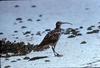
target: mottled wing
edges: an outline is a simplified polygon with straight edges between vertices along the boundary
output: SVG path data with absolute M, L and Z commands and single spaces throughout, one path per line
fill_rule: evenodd
M 58 41 L 60 34 L 60 32 L 55 30 L 54 30 L 50 32 L 49 32 L 44 38 L 40 44 L 33 47 L 33 51 L 42 51 L 49 48 L 49 45 L 52 45 Z
M 59 40 L 60 32 L 58 32 L 54 30 L 50 32 L 44 37 L 44 38 L 42 42 L 41 41 L 40 45 L 46 45 L 57 42 L 58 38 Z

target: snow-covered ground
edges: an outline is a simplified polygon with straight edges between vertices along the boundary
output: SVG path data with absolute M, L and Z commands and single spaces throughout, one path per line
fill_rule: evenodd
M 82 36 L 80 36 L 73 38 L 68 38 L 68 35 L 62 35 L 56 46 L 56 51 L 57 51 L 63 55 L 62 57 L 54 57 L 52 50 L 50 49 L 47 50 L 42 52 L 32 52 L 24 56 L 10 57 L 8 61 L 4 58 L 0 58 L 1 62 L 1 68 L 3 68 L 6 66 L 10 67 L 11 68 L 48 68 L 59 67 L 57 68 L 64 67 L 100 67 L 100 31 L 99 33 L 91 34 L 86 34 L 88 26 L 94 25 L 97 26 L 93 28 L 93 29 L 97 29 L 97 27 L 100 23 L 97 22 L 100 22 L 100 0 L 30 0 L 25 1 L 0 1 L 0 32 L 2 32 L 5 34 L 1 35 L 0 34 L 0 39 L 5 38 L 6 38 L 11 41 L 15 41 L 13 40 L 20 41 L 29 42 L 35 44 L 39 44 L 47 32 L 42 33 L 46 29 L 52 29 L 55 27 L 55 23 L 58 21 L 65 21 L 70 22 L 74 25 L 62 25 L 62 28 L 66 29 L 69 28 L 77 28 L 81 26 L 83 26 L 83 29 L 79 29 L 82 34 Z M 31 61 L 25 60 L 22 58 L 26 57 L 26 56 L 31 58 L 37 56 L 48 56 L 48 58 L 40 59 L 41 60 Z M 31 31 L 32 34 L 34 34 L 34 35 L 30 35 L 27 37 L 26 38 L 23 34 L 23 32 L 27 32 L 25 31 Z M 16 21 L 16 18 L 22 18 L 22 23 L 19 23 L 19 21 Z M 42 34 L 41 36 L 37 35 L 36 34 L 39 30 Z M 88 43 L 84 44 L 79 44 L 83 41 L 85 41 Z M 26 26 L 28 28 L 21 29 L 22 26 Z M 28 19 L 32 19 L 32 21 L 28 21 Z M 14 31 L 18 31 L 18 33 L 14 33 Z M 16 60 L 18 59 L 22 59 L 20 61 Z M 20 5 L 18 6 L 16 8 L 16 5 Z M 12 62 L 14 60 L 17 62 Z M 49 62 L 45 62 L 48 60 L 49 60 Z M 18 37 L 18 39 L 15 38 Z M 41 21 L 36 21 L 39 20 Z

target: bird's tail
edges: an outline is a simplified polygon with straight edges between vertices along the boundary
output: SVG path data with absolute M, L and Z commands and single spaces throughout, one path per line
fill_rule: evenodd
M 43 51 L 51 47 L 44 45 L 43 46 L 41 45 L 36 45 L 33 47 L 33 51 Z

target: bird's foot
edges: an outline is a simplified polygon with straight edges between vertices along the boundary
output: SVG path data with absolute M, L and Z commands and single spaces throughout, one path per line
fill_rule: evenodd
M 62 57 L 64 55 L 61 55 L 57 53 L 57 54 L 54 55 L 57 57 Z

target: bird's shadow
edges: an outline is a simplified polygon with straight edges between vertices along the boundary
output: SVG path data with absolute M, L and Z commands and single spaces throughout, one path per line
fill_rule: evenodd
M 36 56 L 38 57 L 33 57 L 29 59 L 29 61 L 33 61 L 41 59 L 48 58 L 48 56 Z

